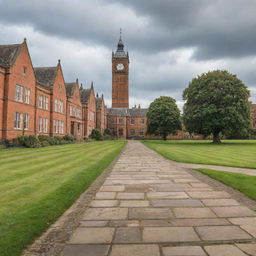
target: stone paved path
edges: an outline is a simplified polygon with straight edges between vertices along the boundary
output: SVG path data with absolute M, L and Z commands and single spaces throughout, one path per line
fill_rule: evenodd
M 135 141 L 130 141 L 120 158 L 114 166 L 110 176 L 106 180 L 88 209 L 84 213 L 79 226 L 72 235 L 63 252 L 62 256 L 235 256 L 256 255 L 256 213 L 250 209 L 240 204 L 225 191 L 217 191 L 205 183 L 201 182 L 181 167 L 175 166 L 169 161 L 147 148 L 142 143 Z

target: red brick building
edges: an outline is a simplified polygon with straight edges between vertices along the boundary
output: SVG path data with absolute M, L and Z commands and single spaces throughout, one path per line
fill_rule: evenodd
M 35 132 L 35 76 L 30 56 L 25 39 L 22 44 L 6 45 L 1 45 L 0 48 L 0 116 L 0 138 L 7 139 L 16 137 L 20 135 L 27 135 L 36 133 Z
M 107 126 L 107 109 L 104 100 L 104 98 L 103 93 L 101 97 L 97 94 L 96 99 L 96 128 L 100 130 L 101 132 L 105 132 L 104 131 Z
M 59 60 L 57 66 L 53 67 L 36 67 L 35 72 L 37 81 L 37 85 L 41 85 L 40 84 L 50 91 L 49 106 L 47 105 L 48 100 L 48 96 L 42 93 L 42 91 L 37 90 L 37 96 L 36 94 L 37 102 L 37 109 L 41 109 L 36 114 L 37 123 L 37 127 L 36 134 L 42 133 L 47 134 L 47 133 L 51 136 L 64 136 L 67 132 L 66 128 L 67 126 L 67 100 L 66 87 L 60 62 Z M 50 117 L 48 121 L 47 120 L 49 116 L 47 112 L 50 111 Z M 43 99 L 43 104 L 40 103 Z
M 73 83 L 66 83 L 67 99 L 67 129 L 67 133 L 73 135 L 74 135 L 77 140 L 81 140 L 84 134 L 83 129 L 82 108 L 81 97 L 78 79 Z
M 92 130 L 97 126 L 103 132 L 106 127 L 106 108 L 103 96 L 98 102 L 98 107 L 96 111 L 96 97 L 95 99 L 93 84 L 90 89 L 85 89 L 79 88 L 78 80 L 73 83 L 65 83 L 61 65 L 59 60 L 57 65 L 52 67 L 33 67 L 25 39 L 21 44 L 5 45 L 0 45 L 0 139 L 11 139 L 21 135 L 39 135 L 62 136 L 66 134 L 72 134 L 78 139 L 89 136 Z M 97 122 L 96 113 L 98 113 L 98 125 Z
M 83 135 L 88 138 L 94 128 L 96 128 L 96 100 L 94 90 L 93 81 L 91 84 L 91 88 L 87 89 L 83 89 L 83 88 L 80 89 L 82 106 L 83 106 L 82 111 L 82 115 L 84 122 L 84 133 Z
M 133 138 L 140 138 L 145 136 L 147 129 L 147 116 L 146 118 L 147 109 L 143 109 L 139 107 L 129 108 L 129 53 L 124 51 L 124 46 L 121 35 L 117 45 L 117 51 L 112 53 L 112 108 L 107 109 L 107 127 L 110 128 L 115 136 L 120 139 Z

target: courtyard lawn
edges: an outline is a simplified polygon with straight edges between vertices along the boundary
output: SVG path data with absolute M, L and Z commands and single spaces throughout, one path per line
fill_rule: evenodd
M 228 172 L 211 170 L 207 169 L 203 169 L 199 168 L 200 169 L 195 169 L 195 170 L 200 172 L 229 186 L 241 192 L 252 199 L 256 199 L 256 176 L 252 176 L 243 174 L 233 173 Z
M 154 140 L 146 140 L 142 142 L 150 148 L 156 151 L 165 157 L 172 160 L 179 162 L 190 163 L 229 166 L 251 168 L 256 168 L 256 140 L 223 140 L 223 143 L 219 144 L 214 144 L 210 141 L 200 140 L 170 140 L 166 141 Z
M 54 146 L 37 149 L 0 149 L 0 156 L 0 256 L 15 256 L 20 255 L 25 246 L 29 244 L 53 223 L 65 210 L 69 208 L 78 197 L 117 156 L 125 144 L 125 141 L 105 141 L 58 146 Z

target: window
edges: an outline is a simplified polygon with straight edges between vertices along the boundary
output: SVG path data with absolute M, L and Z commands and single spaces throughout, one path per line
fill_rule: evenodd
M 49 100 L 47 96 L 44 96 L 43 108 L 46 110 L 48 110 L 49 104 Z
M 38 108 L 41 108 L 42 110 L 43 106 L 43 96 L 41 95 L 39 95 L 38 100 Z
M 135 124 L 135 119 L 131 119 L 131 124 Z
M 118 124 L 123 124 L 123 119 L 119 118 L 121 119 L 118 119 Z
M 114 124 L 114 120 L 111 120 L 111 123 Z
M 60 134 L 64 134 L 64 122 L 59 120 L 54 120 L 54 133 Z
M 63 101 L 56 99 L 54 101 L 54 111 L 60 113 L 64 113 L 64 105 Z
M 144 136 L 144 129 L 139 129 L 139 136 Z
M 43 118 L 39 117 L 38 122 L 38 132 L 42 132 L 43 130 Z
M 23 102 L 23 87 L 19 85 L 16 85 L 16 96 L 15 97 L 16 101 Z
M 30 89 L 26 88 L 25 89 L 25 103 L 28 104 L 30 103 Z
M 18 112 L 15 113 L 14 128 L 20 129 L 21 127 L 21 122 L 22 114 Z
M 70 106 L 70 116 L 74 115 L 73 114 L 73 106 Z
M 123 136 L 123 129 L 121 127 L 118 132 L 119 132 L 119 136 Z
M 28 129 L 29 119 L 29 115 L 28 114 L 24 114 L 23 117 L 23 129 Z
M 141 119 L 141 123 L 144 124 L 145 123 L 145 119 Z
M 23 73 L 25 74 L 27 70 L 27 67 L 25 66 L 23 66 Z
M 43 126 L 44 133 L 48 133 L 48 120 L 49 119 L 45 118 L 44 117 Z
M 134 136 L 135 134 L 135 130 L 134 129 L 130 129 L 130 136 Z

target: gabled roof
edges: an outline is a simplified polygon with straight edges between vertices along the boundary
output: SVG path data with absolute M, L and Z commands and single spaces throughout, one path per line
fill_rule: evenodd
M 0 66 L 6 68 L 11 67 L 14 63 L 18 55 L 22 44 L 14 44 L 10 45 L 0 45 Z
M 42 85 L 48 88 L 51 88 L 55 80 L 57 69 L 58 66 L 54 67 L 38 67 L 34 68 L 37 82 Z
M 108 108 L 107 111 L 108 115 L 114 116 L 131 117 L 146 117 L 146 116 L 148 109 L 138 108 L 134 108 L 130 109 L 126 108 Z
M 81 100 L 82 104 L 84 104 L 88 103 L 89 97 L 90 97 L 90 93 L 91 89 L 81 89 Z
M 65 83 L 66 87 L 67 96 L 69 97 L 73 97 L 74 91 L 75 91 L 75 87 L 77 86 L 76 82 L 72 82 L 70 83 Z

